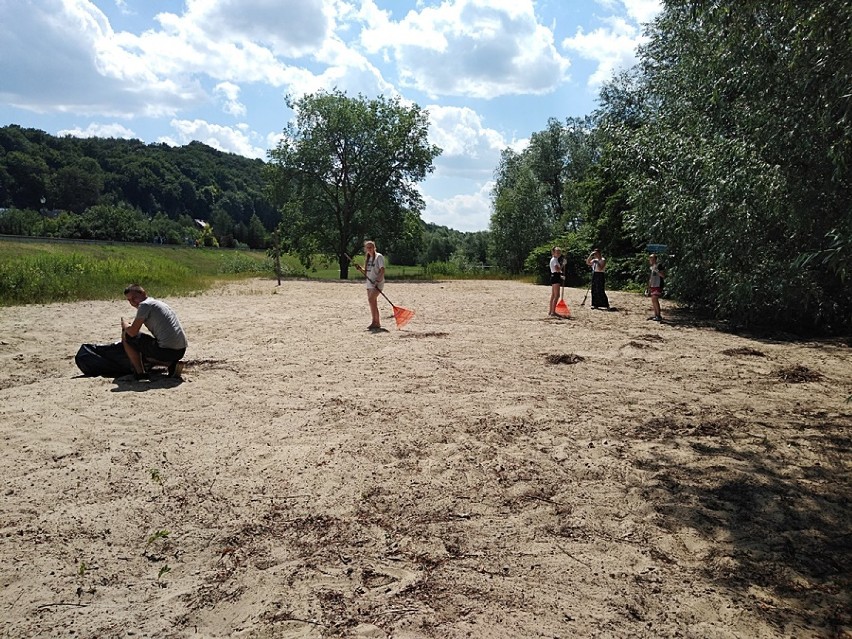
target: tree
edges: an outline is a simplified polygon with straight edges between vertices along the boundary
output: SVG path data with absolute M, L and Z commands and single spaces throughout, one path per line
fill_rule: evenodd
M 569 156 L 566 133 L 560 122 L 554 118 L 549 118 L 546 130 L 531 134 L 530 143 L 524 153 L 528 156 L 529 165 L 536 177 L 543 185 L 547 194 L 549 203 L 548 210 L 549 215 L 554 225 L 564 217 L 565 210 L 563 201 L 566 177 L 566 169 Z
M 11 179 L 10 189 L 12 205 L 19 208 L 27 208 L 37 210 L 44 207 L 42 200 L 47 195 L 47 183 L 49 176 L 49 170 L 45 161 L 40 157 L 17 151 L 10 151 L 5 158 L 6 170 Z
M 391 241 L 387 246 L 385 253 L 390 256 L 390 260 L 397 265 L 415 265 L 423 244 L 424 224 L 417 213 L 407 212 L 403 224 L 402 233 Z
M 649 42 L 641 52 L 641 81 L 619 97 L 626 116 L 610 130 L 616 135 L 614 167 L 624 174 L 633 209 L 630 220 L 638 240 L 666 243 L 678 256 L 678 267 L 669 279 L 679 299 L 743 326 L 767 323 L 797 329 L 848 328 L 852 322 L 852 294 L 841 277 L 845 269 L 835 261 L 807 260 L 807 255 L 843 256 L 843 242 L 835 243 L 849 227 L 849 203 L 852 199 L 852 107 L 849 89 L 852 61 L 848 35 L 852 30 L 852 3 L 824 0 L 763 2 L 756 0 L 669 0 L 650 30 Z
M 81 213 L 91 206 L 97 204 L 104 185 L 102 171 L 96 161 L 90 158 L 82 158 L 75 164 L 65 166 L 58 170 L 50 182 L 49 200 L 55 208 Z
M 246 242 L 252 249 L 262 249 L 266 245 L 267 233 L 259 217 L 255 214 L 253 214 L 248 224 Z
M 416 105 L 405 107 L 398 99 L 350 97 L 339 90 L 308 95 L 296 100 L 288 99 L 288 105 L 297 115 L 286 127 L 283 138 L 269 154 L 268 176 L 274 201 L 282 207 L 282 229 L 288 236 L 288 244 L 295 249 L 306 264 L 314 250 L 337 256 L 342 280 L 348 277 L 347 252 L 353 252 L 368 236 L 380 242 L 391 242 L 403 232 L 406 214 L 419 212 L 424 204 L 415 186 L 433 169 L 432 162 L 441 150 L 427 141 L 428 114 Z
M 217 204 L 212 215 L 210 223 L 212 231 L 218 241 L 218 245 L 225 247 L 232 247 L 234 239 L 234 222 L 232 218 L 225 209 L 221 207 Z
M 545 190 L 523 158 L 508 148 L 503 151 L 497 173 L 493 196 L 494 197 L 490 231 L 496 264 L 513 274 L 523 272 L 526 257 L 532 249 L 550 238 L 552 226 L 547 212 L 548 206 Z

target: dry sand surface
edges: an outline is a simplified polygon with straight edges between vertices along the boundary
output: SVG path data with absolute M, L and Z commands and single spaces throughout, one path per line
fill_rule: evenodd
M 119 318 L 134 313 L 124 300 L 0 308 L 0 423 L 3 481 L 0 514 L 0 635 L 4 637 L 207 637 L 300 638 L 678 637 L 682 638 L 852 637 L 850 485 L 852 350 L 843 340 L 793 341 L 729 334 L 663 304 L 669 323 L 648 322 L 649 299 L 611 292 L 614 313 L 578 307 L 584 290 L 567 289 L 572 320 L 546 318 L 548 288 L 511 282 L 390 283 L 386 291 L 395 303 L 418 313 L 406 329 L 371 333 L 364 289 L 356 283 L 254 280 L 168 301 L 178 313 L 191 340 L 183 381 L 157 376 L 149 382 L 79 376 L 72 357 L 82 342 L 109 342 L 119 335 Z

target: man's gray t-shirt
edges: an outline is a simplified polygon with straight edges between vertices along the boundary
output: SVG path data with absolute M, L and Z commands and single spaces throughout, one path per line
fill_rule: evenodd
M 140 303 L 137 309 L 136 319 L 142 319 L 144 324 L 156 340 L 160 347 L 177 350 L 186 348 L 188 344 L 186 337 L 176 315 L 168 305 L 153 298 L 149 297 Z

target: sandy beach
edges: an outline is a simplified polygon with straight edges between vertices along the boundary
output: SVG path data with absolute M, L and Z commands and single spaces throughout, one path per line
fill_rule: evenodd
M 800 340 L 732 334 L 663 303 L 665 324 L 648 321 L 650 302 L 640 295 L 610 291 L 611 312 L 579 307 L 585 290 L 565 289 L 572 319 L 547 318 L 548 287 L 504 281 L 390 282 L 385 290 L 396 305 L 417 311 L 413 322 L 397 331 L 387 303 L 379 299 L 386 331 L 370 332 L 366 297 L 361 283 L 251 280 L 182 298 L 168 298 L 191 340 L 182 380 L 155 374 L 150 382 L 80 376 L 73 358 L 80 344 L 114 341 L 133 310 L 117 291 L 116 300 L 0 308 L 0 428 L 4 479 L 0 515 L 0 637 L 10 637 L 487 638 L 497 637 L 746 639 L 852 637 L 852 402 L 852 348 L 842 339 Z

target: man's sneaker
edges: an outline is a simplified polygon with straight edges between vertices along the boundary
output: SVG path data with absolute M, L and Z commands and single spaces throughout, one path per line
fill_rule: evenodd
M 182 372 L 184 368 L 184 363 L 181 361 L 173 361 L 168 367 L 168 377 L 172 378 L 181 377 Z
M 148 372 L 144 372 L 140 373 L 134 373 L 134 377 L 135 381 L 139 381 L 150 380 L 150 376 Z

